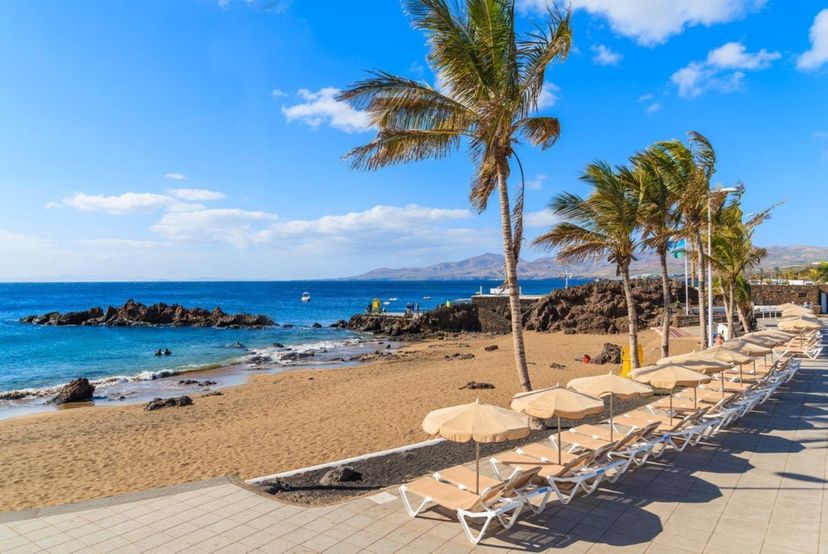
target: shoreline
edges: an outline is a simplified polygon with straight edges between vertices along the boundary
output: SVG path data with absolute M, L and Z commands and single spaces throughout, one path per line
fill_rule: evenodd
M 80 407 L 103 407 L 141 404 L 156 398 L 166 398 L 183 395 L 198 395 L 248 383 L 252 374 L 272 375 L 285 371 L 313 368 L 321 370 L 334 369 L 364 363 L 353 358 L 368 356 L 387 348 L 391 352 L 397 351 L 404 342 L 384 337 L 354 332 L 349 336 L 338 340 L 324 339 L 312 342 L 240 348 L 237 355 L 214 362 L 198 365 L 185 364 L 159 370 L 140 370 L 128 375 L 113 375 L 89 379 L 96 389 L 92 400 L 57 406 L 46 403 L 68 382 L 46 386 L 0 391 L 0 421 L 41 413 L 55 413 Z M 181 383 L 186 380 L 206 382 L 210 384 Z M 83 371 L 79 371 L 78 376 L 83 377 Z
M 0 467 L 0 512 L 59 504 L 228 475 L 249 479 L 410 444 L 428 438 L 420 426 L 423 416 L 432 409 L 479 400 L 506 406 L 517 389 L 510 335 L 472 336 L 407 344 L 398 350 L 400 357 L 330 370 L 309 367 L 273 374 L 253 374 L 247 383 L 223 389 L 223 396 L 193 397 L 193 405 L 145 412 L 140 405 L 82 407 L 0 421 Z M 617 365 L 589 365 L 575 361 L 576 356 L 599 353 L 604 342 L 623 344 L 625 337 L 618 335 L 574 335 L 528 332 L 526 337 L 531 377 L 536 388 L 565 383 L 575 377 L 618 370 Z M 658 355 L 658 340 L 652 330 L 641 333 L 647 361 Z M 494 384 L 494 389 L 469 390 L 460 388 L 470 380 Z M 549 367 L 553 362 L 567 366 L 561 370 Z M 680 340 L 673 351 L 680 354 Z

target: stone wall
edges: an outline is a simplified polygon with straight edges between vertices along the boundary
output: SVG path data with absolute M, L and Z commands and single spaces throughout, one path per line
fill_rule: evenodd
M 828 292 L 828 288 L 824 285 L 769 285 L 755 284 L 751 286 L 751 300 L 756 305 L 777 305 L 790 302 L 795 304 L 802 305 L 806 302 L 810 302 L 814 308 L 820 308 L 820 292 Z

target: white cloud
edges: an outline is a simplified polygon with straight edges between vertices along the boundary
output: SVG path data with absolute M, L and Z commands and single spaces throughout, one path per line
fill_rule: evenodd
M 166 194 L 142 192 L 128 192 L 118 195 L 94 195 L 83 193 L 76 193 L 58 202 L 48 202 L 44 207 L 48 209 L 69 207 L 82 211 L 104 213 L 111 215 L 123 215 L 141 213 L 151 213 L 162 209 L 171 212 L 180 212 L 204 209 L 204 206 L 195 202 L 224 199 L 224 193 L 202 189 L 196 189 L 182 188 L 180 189 L 169 189 Z
M 651 104 L 645 109 L 646 113 L 650 114 L 655 113 L 659 111 L 663 108 L 663 105 L 659 102 L 655 102 Z
M 537 174 L 534 178 L 525 182 L 525 188 L 532 190 L 541 190 L 543 187 L 543 183 L 546 181 L 547 177 L 545 174 Z
M 654 99 L 656 97 L 651 93 L 645 93 L 638 97 L 638 102 L 643 102 Z
M 653 45 L 665 42 L 672 35 L 680 34 L 685 28 L 700 25 L 709 26 L 735 20 L 763 7 L 767 0 L 572 0 L 571 5 L 573 9 L 582 9 L 592 14 L 606 18 L 614 31 L 631 38 L 643 45 Z M 529 11 L 542 12 L 551 4 L 550 0 L 518 0 L 518 8 L 524 13 Z
M 332 87 L 325 87 L 315 92 L 305 89 L 300 89 L 297 94 L 305 101 L 291 106 L 282 106 L 281 111 L 288 122 L 300 121 L 314 128 L 318 128 L 321 124 L 326 124 L 334 128 L 347 132 L 360 132 L 369 130 L 371 127 L 367 113 L 353 109 L 349 104 L 336 100 L 339 89 Z
M 140 193 L 129 192 L 119 195 L 90 195 L 83 193 L 78 193 L 64 199 L 61 205 L 87 212 L 101 212 L 113 215 L 120 215 L 132 213 L 148 213 L 172 205 L 176 201 L 169 196 L 152 193 Z
M 288 95 L 287 93 L 280 89 L 276 88 L 272 90 L 271 95 L 274 97 L 287 97 Z
M 127 239 L 82 239 L 77 242 L 82 245 L 116 250 L 152 250 L 170 247 L 170 243 L 154 241 Z
M 603 44 L 599 44 L 591 46 L 591 49 L 594 53 L 593 58 L 593 62 L 599 65 L 617 65 L 624 57 L 619 53 L 615 52 Z
M 168 189 L 168 194 L 182 200 L 193 202 L 220 200 L 225 198 L 225 194 L 221 192 L 204 189 L 184 188 L 180 188 L 178 189 Z
M 752 54 L 747 52 L 745 46 L 739 42 L 731 42 L 725 44 L 720 47 L 710 51 L 707 58 L 707 64 L 711 66 L 726 69 L 736 69 L 755 70 L 770 68 L 771 63 L 781 57 L 780 52 L 769 52 L 764 48 L 757 52 Z
M 828 61 L 828 9 L 823 9 L 816 16 L 809 32 L 809 36 L 812 47 L 797 58 L 797 68 L 802 71 L 812 71 L 819 68 Z
M 755 53 L 749 53 L 743 44 L 736 42 L 730 42 L 709 52 L 705 61 L 692 61 L 686 66 L 673 73 L 671 80 L 678 88 L 679 95 L 685 98 L 695 98 L 708 91 L 716 91 L 724 93 L 736 91 L 742 88 L 745 75 L 745 71 L 752 71 L 766 69 L 771 65 L 773 61 L 780 58 L 781 54 L 763 49 Z
M 560 221 L 560 218 L 549 208 L 543 210 L 531 212 L 526 212 L 524 216 L 524 223 L 527 228 L 533 228 L 550 227 Z
M 187 180 L 188 178 L 185 174 L 178 172 L 170 172 L 163 175 L 166 179 L 178 181 Z
M 242 246 L 261 241 L 261 235 L 277 218 L 276 214 L 259 211 L 250 211 L 233 208 L 216 208 L 171 212 L 164 214 L 158 223 L 152 226 L 151 230 L 170 240 L 181 242 L 209 242 L 227 243 Z
M 828 131 L 821 130 L 817 130 L 812 133 L 813 138 L 819 139 L 828 138 Z
M 150 229 L 171 241 L 197 243 L 227 243 L 237 247 L 263 247 L 278 248 L 281 252 L 294 251 L 305 251 L 314 255 L 341 255 L 346 252 L 370 251 L 378 253 L 390 250 L 394 244 L 396 248 L 442 248 L 457 241 L 479 241 L 473 235 L 480 230 L 446 227 L 444 223 L 469 219 L 473 216 L 468 209 L 446 209 L 409 205 L 401 207 L 378 205 L 367 210 L 339 215 L 326 215 L 316 219 L 280 221 L 277 214 L 236 209 L 206 209 L 181 213 L 167 213 Z M 480 236 L 488 238 L 492 234 L 484 231 Z
M 424 75 L 425 71 L 425 66 L 421 63 L 415 60 L 409 67 L 408 73 L 415 75 L 420 76 Z
M 559 99 L 560 87 L 551 82 L 546 81 L 542 87 L 538 99 L 538 109 L 542 109 L 554 106 Z

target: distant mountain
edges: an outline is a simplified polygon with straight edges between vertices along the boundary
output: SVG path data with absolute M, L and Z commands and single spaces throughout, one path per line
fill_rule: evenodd
M 503 278 L 503 255 L 488 253 L 455 262 L 444 262 L 424 267 L 380 268 L 349 278 L 356 280 L 435 280 L 478 279 L 495 280 Z M 563 265 L 557 262 L 554 257 L 544 257 L 533 260 L 521 261 L 518 269 L 520 277 L 524 279 L 544 279 L 560 277 L 566 270 L 574 276 L 611 278 L 615 277 L 615 266 L 606 262 L 594 262 Z M 828 259 L 828 247 L 804 246 L 768 246 L 768 256 L 761 266 L 766 269 L 804 265 Z M 646 253 L 639 256 L 633 265 L 633 274 L 638 276 L 659 273 L 658 258 L 652 253 Z M 668 263 L 668 267 L 671 273 L 681 273 L 684 269 L 684 260 L 670 257 Z

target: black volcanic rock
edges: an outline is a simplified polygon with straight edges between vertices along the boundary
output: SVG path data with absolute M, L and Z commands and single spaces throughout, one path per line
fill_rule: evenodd
M 628 331 L 627 309 L 622 283 L 618 281 L 603 281 L 554 291 L 538 300 L 524 314 L 524 327 L 529 330 L 577 333 L 613 334 Z M 638 318 L 639 329 L 645 329 L 658 323 L 662 313 L 662 288 L 661 281 L 656 279 L 641 279 L 632 281 L 632 292 Z M 684 301 L 684 287 L 679 281 L 671 281 L 671 293 L 674 300 Z M 696 302 L 696 289 L 690 289 L 691 301 Z
M 149 402 L 144 407 L 144 411 L 154 411 L 163 408 L 181 406 L 188 406 L 193 404 L 192 399 L 188 396 L 184 395 L 182 396 L 163 399 L 156 398 Z
M 80 378 L 74 380 L 63 386 L 57 395 L 47 403 L 58 405 L 74 402 L 88 401 L 92 399 L 95 388 L 95 386 L 91 384 L 87 378 Z
M 211 311 L 200 308 L 186 308 L 178 304 L 169 305 L 161 303 L 148 306 L 130 299 L 121 307 L 108 306 L 105 311 L 98 307 L 83 311 L 59 313 L 53 312 L 41 315 L 33 315 L 22 318 L 20 322 L 38 325 L 60 326 L 71 325 L 120 327 L 133 326 L 213 327 L 226 328 L 260 327 L 274 325 L 272 319 L 264 315 L 240 314 L 226 314 L 217 306 Z
M 347 328 L 358 331 L 378 333 L 395 337 L 415 335 L 432 335 L 442 332 L 475 332 L 481 330 L 476 306 L 469 304 L 456 304 L 448 308 L 439 307 L 416 318 L 402 317 L 390 317 L 382 315 L 360 314 L 354 315 L 347 324 Z

